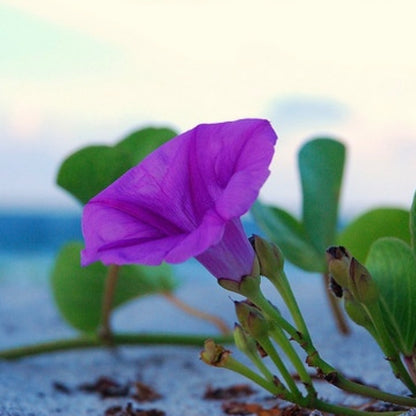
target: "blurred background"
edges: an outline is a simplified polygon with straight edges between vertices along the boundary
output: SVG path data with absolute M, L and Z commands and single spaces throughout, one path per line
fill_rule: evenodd
M 341 202 L 342 220 L 379 205 L 391 205 L 408 208 L 416 186 L 416 29 L 414 0 L 313 0 L 0 0 L 0 348 L 70 336 L 75 333 L 57 312 L 49 278 L 58 249 L 68 240 L 81 240 L 80 222 L 81 208 L 78 202 L 54 183 L 60 164 L 69 154 L 89 144 L 113 144 L 140 127 L 167 126 L 182 132 L 202 123 L 257 117 L 270 119 L 279 136 L 269 178 L 260 195 L 261 199 L 300 214 L 301 198 L 296 155 L 302 143 L 316 136 L 332 136 L 347 144 L 348 156 Z M 26 409 L 55 414 L 65 408 L 60 401 L 75 398 L 52 390 L 48 380 L 75 380 L 79 385 L 78 368 L 88 377 L 84 369 L 97 364 L 97 374 L 107 374 L 110 368 L 105 359 L 88 359 L 88 365 L 67 366 L 68 362 L 81 363 L 76 356 L 52 359 L 48 356 L 5 370 L 3 406 L 11 406 L 10 414 Z M 208 333 L 214 328 L 184 315 L 163 299 L 153 297 L 126 305 L 114 318 L 116 330 L 152 331 L 158 328 Z M 185 264 L 174 266 L 175 277 L 181 278 L 180 298 L 203 310 L 234 320 L 230 298 L 193 258 Z M 326 327 L 322 284 L 305 272 L 291 269 L 287 275 L 294 277 L 295 291 L 309 325 L 321 332 Z M 322 336 L 323 345 L 337 354 L 335 362 L 353 368 L 344 338 L 334 344 L 334 327 L 328 327 L 330 336 Z M 358 355 L 365 356 L 371 350 L 360 331 L 360 338 L 351 338 Z M 388 382 L 378 363 L 368 382 L 374 384 Z M 21 385 L 25 385 L 25 400 L 21 401 Z M 34 371 L 43 376 L 38 386 Z M 81 412 L 79 399 L 75 400 L 77 411 Z M 194 371 L 192 360 L 185 367 Z
M 374 206 L 385 205 L 409 206 L 415 189 L 416 157 L 416 69 L 414 7 L 413 1 L 398 0 L 394 2 L 362 1 L 337 2 L 327 0 L 305 1 L 261 0 L 252 1 L 216 0 L 119 0 L 115 1 L 3 0 L 0 5 L 0 223 L 3 249 L 22 248 L 22 233 L 32 231 L 25 239 L 28 249 L 40 248 L 38 236 L 59 245 L 59 241 L 79 236 L 79 204 L 54 184 L 59 164 L 69 153 L 88 144 L 115 142 L 137 128 L 148 126 L 167 126 L 183 131 L 203 122 L 215 122 L 248 117 L 269 118 L 278 133 L 279 139 L 270 177 L 261 194 L 261 198 L 299 213 L 301 200 L 296 155 L 301 144 L 310 138 L 323 135 L 338 138 L 348 146 L 348 161 L 341 203 L 341 215 L 348 217 Z M 41 222 L 47 217 L 50 227 Z

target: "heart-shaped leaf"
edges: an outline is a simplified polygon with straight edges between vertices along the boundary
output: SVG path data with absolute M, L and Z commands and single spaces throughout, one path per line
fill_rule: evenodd
M 80 252 L 84 245 L 79 242 L 70 242 L 63 247 L 57 257 L 51 277 L 52 290 L 57 305 L 64 318 L 74 327 L 85 332 L 95 332 L 101 322 L 102 301 L 108 268 L 98 262 L 86 267 L 80 267 Z M 136 297 L 153 294 L 174 291 L 176 283 L 172 276 L 170 265 L 164 264 L 156 267 L 146 266 L 120 266 L 116 290 L 113 302 L 113 309 Z
M 387 237 L 377 240 L 371 247 L 367 258 L 366 265 L 371 275 L 378 285 L 380 292 L 382 310 L 393 340 L 404 355 L 410 356 L 414 351 L 416 343 L 416 258 L 411 249 L 406 243 L 399 239 Z
M 129 169 L 132 165 L 132 161 L 126 153 L 120 150 L 107 146 L 88 146 L 70 155 L 62 164 L 58 172 L 57 180 L 57 184 L 77 198 L 82 204 L 86 203 L 94 196 L 109 185 Z
M 335 243 L 335 236 L 337 223 L 339 198 L 342 181 L 345 158 L 345 146 L 341 143 L 335 140 L 328 138 L 319 138 L 307 142 L 301 149 L 298 156 L 298 161 L 301 179 L 303 198 L 303 224 L 308 238 L 312 243 L 318 252 L 324 254 L 327 247 Z
M 324 256 L 317 252 L 315 248 L 309 243 L 301 223 L 288 213 L 280 208 L 264 205 L 257 201 L 252 207 L 251 212 L 257 223 L 271 241 L 278 245 L 284 254 L 285 258 L 295 265 L 307 271 L 319 272 L 323 272 L 326 268 Z
M 117 179 L 129 169 L 137 164 L 150 153 L 158 147 L 176 135 L 175 131 L 165 128 L 147 128 L 132 133 L 114 146 L 88 146 L 74 153 L 64 160 L 58 172 L 57 179 L 57 184 L 74 196 L 83 204 L 87 203 L 90 199 Z
M 364 263 L 369 251 L 371 244 L 378 239 L 384 237 L 396 237 L 410 244 L 409 219 L 409 212 L 405 210 L 397 208 L 378 208 L 367 212 L 356 218 L 350 223 L 346 227 L 338 236 L 336 244 L 345 246 L 358 261 Z
M 132 161 L 132 166 L 136 165 L 154 150 L 177 135 L 177 134 L 174 130 L 166 128 L 156 128 L 150 127 L 132 133 L 115 145 L 115 148 L 128 154 Z

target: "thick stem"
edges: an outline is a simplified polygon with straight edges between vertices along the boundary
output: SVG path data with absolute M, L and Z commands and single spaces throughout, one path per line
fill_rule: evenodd
M 143 334 L 137 334 L 121 333 L 112 335 L 112 345 L 170 345 L 193 346 L 201 347 L 206 339 L 209 338 L 220 344 L 228 344 L 233 342 L 233 336 L 214 337 L 207 334 L 203 335 L 181 335 L 161 333 Z M 87 336 L 69 339 L 61 339 L 42 343 L 23 346 L 0 351 L 0 359 L 11 360 L 31 356 L 54 352 L 101 347 L 108 347 L 108 343 L 98 336 Z
M 175 296 L 171 293 L 166 292 L 162 294 L 165 298 L 177 307 L 188 314 L 207 321 L 211 323 L 216 326 L 223 335 L 227 335 L 231 333 L 231 331 L 227 325 L 223 320 L 218 317 L 205 312 L 195 308 L 187 304 Z
M 350 333 L 350 330 L 342 310 L 340 306 L 340 302 L 338 300 L 331 292 L 329 286 L 330 279 L 328 273 L 323 273 L 323 280 L 325 287 L 325 291 L 327 299 L 338 329 L 342 334 L 347 335 Z

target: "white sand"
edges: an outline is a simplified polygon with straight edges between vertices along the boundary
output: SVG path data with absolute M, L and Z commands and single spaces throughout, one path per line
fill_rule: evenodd
M 222 401 L 204 400 L 203 395 L 208 385 L 215 387 L 227 387 L 235 384 L 248 383 L 245 379 L 226 370 L 209 367 L 199 360 L 199 347 L 135 346 L 108 350 L 100 349 L 54 353 L 7 362 L 0 362 L 0 416 L 103 415 L 106 409 L 115 405 L 125 406 L 129 401 L 134 403 L 134 408 L 155 408 L 165 411 L 167 416 L 223 416 Z M 360 328 L 354 326 L 352 335 L 347 338 L 340 335 L 336 331 L 325 301 L 319 276 L 307 275 L 293 269 L 289 269 L 290 278 L 315 342 L 324 359 L 344 371 L 347 376 L 356 377 L 391 392 L 406 394 L 406 390 L 393 376 L 387 363 L 371 338 Z M 7 348 L 37 341 L 44 341 L 75 335 L 74 331 L 63 322 L 53 304 L 46 280 L 34 282 L 20 277 L 14 280 L 9 278 L 0 278 L 0 348 Z M 216 334 L 215 328 L 183 314 L 161 298 L 151 297 L 128 304 L 115 314 L 113 324 L 116 329 L 122 331 L 161 331 Z M 177 293 L 180 298 L 202 309 L 222 315 L 231 326 L 235 320 L 231 299 L 237 296 L 220 288 L 214 279 L 192 264 L 178 269 L 178 273 L 187 276 L 186 282 Z M 139 380 L 154 388 L 163 397 L 155 402 L 139 404 L 128 398 L 108 398 L 103 400 L 96 394 L 82 392 L 77 387 L 83 383 L 93 383 L 99 376 L 108 376 L 121 383 Z M 362 403 L 361 399 L 343 394 L 331 386 L 317 382 L 321 396 L 338 403 L 353 404 Z M 261 403 L 267 408 L 276 403 L 269 394 L 254 386 L 256 392 L 253 396 L 245 397 L 244 401 Z M 60 382 L 72 391 L 67 395 L 53 387 L 55 382 Z M 265 290 L 270 293 L 270 298 L 283 310 L 280 300 L 267 286 Z

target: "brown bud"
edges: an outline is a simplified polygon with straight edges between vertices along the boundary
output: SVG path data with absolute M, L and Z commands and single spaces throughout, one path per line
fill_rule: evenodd
M 212 339 L 207 339 L 204 344 L 204 350 L 200 354 L 200 359 L 207 364 L 218 367 L 224 367 L 228 358 L 231 354 L 231 352 L 222 346 L 215 343 Z
M 349 279 L 349 266 L 351 261 L 351 257 L 348 251 L 344 247 L 340 246 L 333 246 L 328 248 L 326 252 L 326 257 L 328 265 L 328 269 L 330 274 L 337 284 L 343 288 L 347 288 Z

